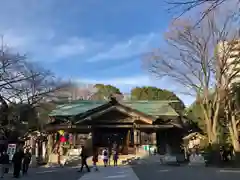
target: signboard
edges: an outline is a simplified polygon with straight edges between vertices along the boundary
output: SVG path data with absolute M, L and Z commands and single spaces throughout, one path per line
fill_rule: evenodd
M 150 149 L 149 145 L 144 145 L 144 149 L 145 151 L 149 151 L 149 147 Z
M 8 144 L 7 154 L 9 155 L 9 160 L 12 160 L 14 154 L 16 150 L 16 144 Z

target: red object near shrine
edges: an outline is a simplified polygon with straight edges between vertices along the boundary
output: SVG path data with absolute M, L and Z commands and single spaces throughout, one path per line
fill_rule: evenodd
M 60 142 L 66 142 L 66 138 L 63 136 L 60 137 Z

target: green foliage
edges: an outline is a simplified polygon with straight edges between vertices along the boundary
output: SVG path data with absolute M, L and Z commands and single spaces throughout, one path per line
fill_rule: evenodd
M 99 90 L 93 95 L 93 99 L 96 100 L 104 100 L 109 99 L 109 97 L 115 94 L 122 94 L 119 89 L 114 86 L 110 85 L 99 84 L 95 84 L 97 85 L 93 86 Z
M 177 102 L 175 103 L 170 103 L 175 110 L 179 113 L 183 111 L 185 108 L 185 106 L 181 99 L 174 93 L 170 91 L 162 89 L 155 87 L 148 86 L 144 86 L 142 87 L 137 87 L 132 89 L 131 92 L 131 99 L 134 100 L 164 100 L 168 101 L 172 100 Z
M 190 107 L 186 109 L 186 113 L 187 117 L 193 121 L 193 122 L 197 123 L 198 127 L 204 132 L 206 132 L 205 126 L 204 117 L 202 110 L 199 103 L 195 101 Z
M 186 109 L 186 114 L 190 120 L 191 119 L 194 123 L 195 121 L 200 129 L 201 128 L 204 133 L 206 134 L 206 125 L 203 111 L 201 107 L 201 97 L 194 102 L 193 102 L 191 106 Z M 222 106 L 219 108 L 222 109 L 218 112 L 220 112 L 219 116 L 220 120 L 218 122 L 217 128 L 219 143 L 221 143 L 221 141 L 226 141 L 228 137 L 227 136 L 225 132 L 226 132 L 226 128 L 224 124 L 225 122 L 224 123 L 223 103 Z M 211 100 L 214 96 L 213 92 L 209 95 L 209 99 Z

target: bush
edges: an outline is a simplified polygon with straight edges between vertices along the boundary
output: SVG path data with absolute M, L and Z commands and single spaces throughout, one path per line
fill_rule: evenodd
M 220 153 L 220 146 L 222 145 L 216 144 L 209 144 L 204 151 L 204 158 L 207 164 L 210 165 L 220 165 L 221 160 Z

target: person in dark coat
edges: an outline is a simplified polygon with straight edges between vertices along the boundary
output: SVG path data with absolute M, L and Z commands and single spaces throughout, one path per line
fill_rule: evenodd
M 9 165 L 9 156 L 6 152 L 5 150 L 4 150 L 1 155 L 0 159 L 1 173 L 1 178 L 3 178 L 5 173 L 6 173 L 6 169 L 10 168 L 8 167 Z
M 112 151 L 112 149 L 110 145 L 108 148 L 108 161 L 109 167 L 111 165 L 111 161 Z
M 119 150 L 115 149 L 113 155 L 114 166 L 117 166 L 118 160 L 118 151 Z
M 81 167 L 79 171 L 80 172 L 82 172 L 84 165 L 86 167 L 88 172 L 90 172 L 90 169 L 87 164 L 87 154 L 86 150 L 84 146 L 82 146 L 81 155 L 80 153 L 81 159 Z
M 23 162 L 23 168 L 22 166 L 23 175 L 26 174 L 27 174 L 30 162 L 31 162 L 31 158 L 32 156 L 30 152 L 29 153 L 29 149 L 27 149 L 24 155 Z
M 14 171 L 13 174 L 14 178 L 19 178 L 20 173 L 22 164 L 22 161 L 24 157 L 24 153 L 22 149 L 18 148 L 16 152 L 14 154 L 12 159 Z
M 96 170 L 94 171 L 98 171 L 97 163 L 98 161 L 98 152 L 97 148 L 94 148 L 93 153 L 93 159 L 92 157 L 93 164 L 93 168 Z

